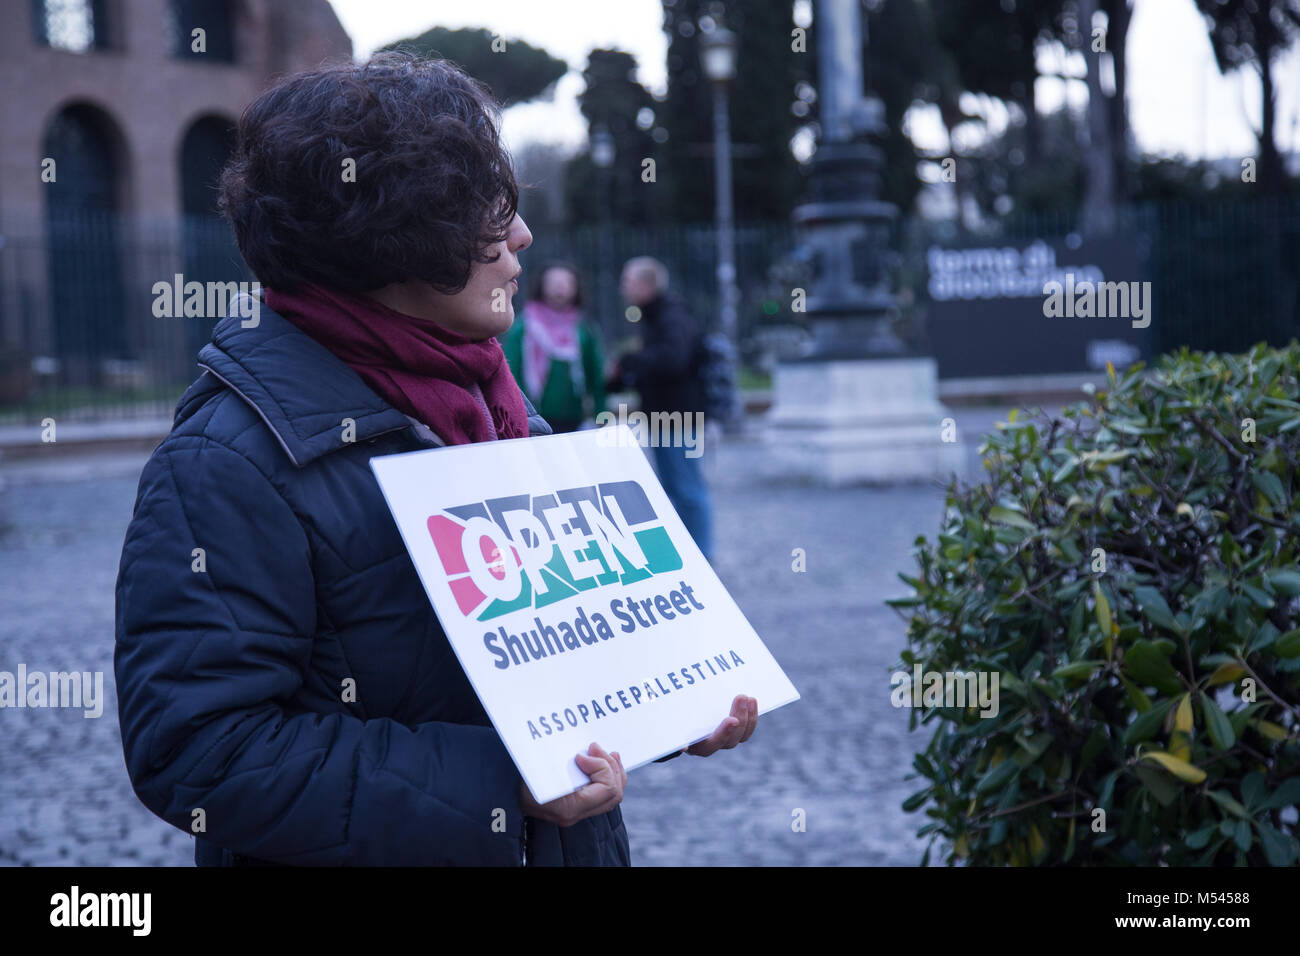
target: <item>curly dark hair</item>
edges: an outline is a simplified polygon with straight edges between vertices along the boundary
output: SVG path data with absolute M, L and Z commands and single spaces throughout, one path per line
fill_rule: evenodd
M 449 62 L 386 51 L 364 62 L 335 65 L 286 77 L 258 96 L 240 117 L 237 145 L 220 178 L 220 209 L 232 225 L 240 251 L 261 284 L 287 292 L 306 280 L 351 292 L 366 292 L 411 278 L 420 278 L 447 295 L 463 290 L 474 262 L 494 261 L 485 248 L 504 239 L 517 210 L 518 190 L 511 161 L 498 135 L 499 106 L 486 88 Z M 344 181 L 348 158 L 355 161 L 354 182 Z

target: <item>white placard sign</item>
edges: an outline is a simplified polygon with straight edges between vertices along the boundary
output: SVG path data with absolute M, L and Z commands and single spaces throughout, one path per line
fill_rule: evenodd
M 696 546 L 666 496 L 632 432 L 622 425 L 561 435 L 471 444 L 373 458 L 370 462 L 430 600 L 472 685 L 526 782 L 539 803 L 562 797 L 589 782 L 573 758 L 593 741 L 619 754 L 628 770 L 706 738 L 728 714 L 737 693 L 756 697 L 761 715 L 800 697 Z

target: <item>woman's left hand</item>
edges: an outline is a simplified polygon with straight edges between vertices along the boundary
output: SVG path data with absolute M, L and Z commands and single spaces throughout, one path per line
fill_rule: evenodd
M 731 712 L 708 738 L 690 746 L 686 752 L 698 756 L 708 756 L 721 749 L 731 749 L 748 740 L 756 729 L 758 717 L 757 700 L 740 694 L 733 702 Z

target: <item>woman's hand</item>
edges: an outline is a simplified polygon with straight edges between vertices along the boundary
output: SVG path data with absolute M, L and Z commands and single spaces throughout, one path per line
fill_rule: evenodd
M 575 759 L 579 768 L 589 777 L 590 783 L 565 796 L 544 804 L 537 804 L 526 783 L 521 783 L 521 805 L 524 815 L 547 821 L 561 827 L 568 827 L 582 820 L 611 810 L 621 802 L 628 777 L 618 753 L 607 753 L 595 743 L 591 743 L 587 754 L 578 754 Z
M 756 728 L 758 717 L 757 700 L 740 694 L 733 702 L 731 712 L 708 738 L 689 747 L 686 752 L 698 756 L 708 756 L 721 749 L 731 749 L 748 740 Z

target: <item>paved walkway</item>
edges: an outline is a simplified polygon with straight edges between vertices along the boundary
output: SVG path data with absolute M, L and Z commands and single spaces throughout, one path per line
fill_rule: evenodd
M 715 492 L 719 572 L 804 699 L 763 717 L 750 743 L 705 759 L 686 757 L 633 771 L 624 804 L 635 865 L 913 865 L 923 850 L 913 834 L 924 818 L 901 813 L 900 802 L 917 786 L 904 778 L 925 735 L 906 733 L 906 712 L 890 707 L 888 678 L 903 641 L 903 624 L 881 601 L 904 590 L 895 572 L 912 569 L 910 551 L 916 534 L 934 535 L 942 510 L 942 493 L 934 487 L 810 491 L 757 482 L 760 445 L 737 440 L 710 450 L 705 459 Z M 16 462 L 0 467 L 0 525 L 0 670 L 101 670 L 105 677 L 104 717 L 86 720 L 78 710 L 0 710 L 0 865 L 190 865 L 192 840 L 149 814 L 130 790 L 121 753 L 112 676 L 114 581 L 144 455 L 133 453 Z M 957 412 L 970 463 L 975 461 L 976 433 L 998 417 L 997 412 Z M 805 549 L 807 572 L 792 571 L 793 549 Z M 807 817 L 804 833 L 791 828 L 796 809 Z

